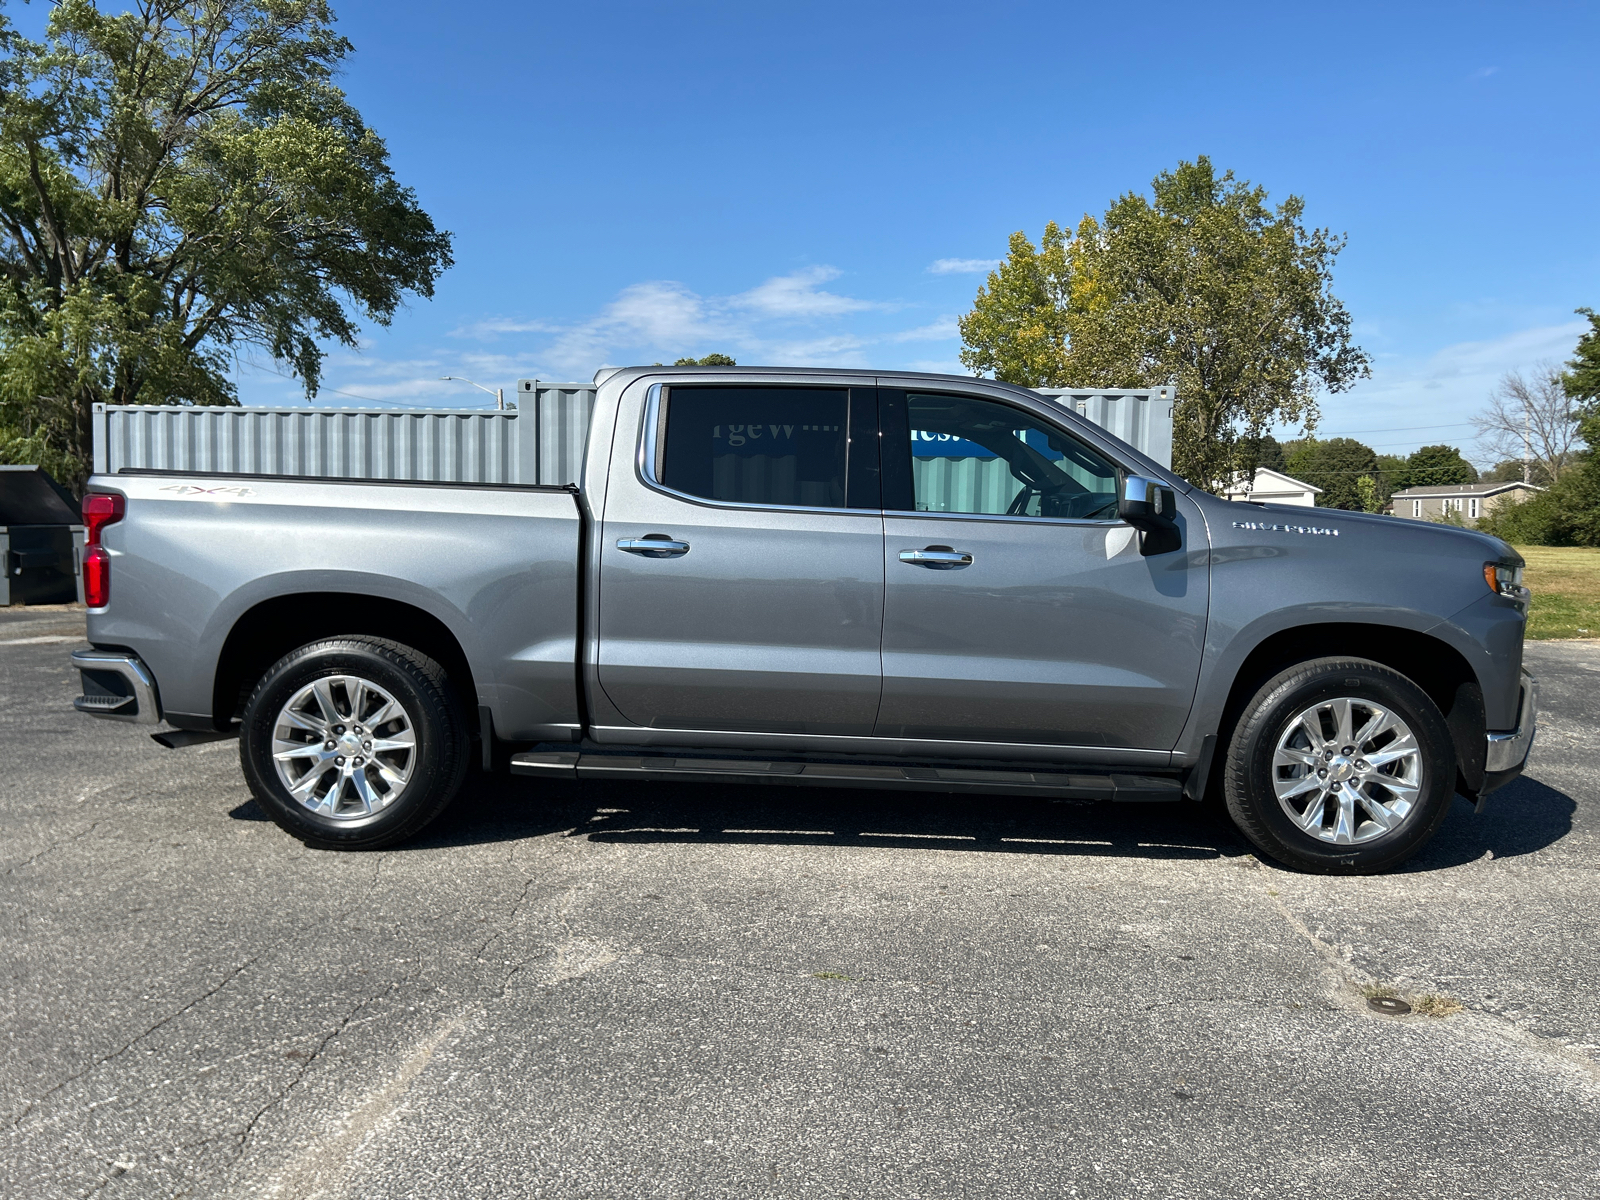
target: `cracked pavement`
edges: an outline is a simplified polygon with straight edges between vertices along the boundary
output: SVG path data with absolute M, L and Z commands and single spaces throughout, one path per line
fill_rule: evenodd
M 416 844 L 366 856 L 310 851 L 280 833 L 249 801 L 231 741 L 167 752 L 140 729 L 78 717 L 67 659 L 81 616 L 0 610 L 0 897 L 4 920 L 3 1195 L 23 1197 L 1072 1197 L 1595 1197 L 1600 1180 L 1600 642 L 1530 645 L 1546 708 L 1529 773 L 1477 814 L 1462 800 L 1426 854 L 1395 875 L 1362 880 L 1302 877 L 1256 861 L 1225 823 L 1195 805 L 1120 806 L 867 792 L 472 779 L 454 810 Z M 1365 989 L 1458 1000 L 1454 1016 L 1389 1018 L 1367 1009 Z

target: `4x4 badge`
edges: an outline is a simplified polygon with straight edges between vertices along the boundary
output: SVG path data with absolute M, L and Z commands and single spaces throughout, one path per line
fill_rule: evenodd
M 159 490 L 166 492 L 172 492 L 182 495 L 229 495 L 242 498 L 247 496 L 256 494 L 254 489 L 241 486 L 222 486 L 210 488 L 184 484 L 166 485 Z

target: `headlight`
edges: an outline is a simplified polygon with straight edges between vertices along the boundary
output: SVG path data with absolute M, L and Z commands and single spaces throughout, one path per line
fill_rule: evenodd
M 1523 566 L 1519 564 L 1515 565 L 1503 562 L 1490 562 L 1484 564 L 1483 573 L 1485 581 L 1491 591 L 1510 598 L 1522 598 L 1526 596 L 1526 590 L 1523 586 Z

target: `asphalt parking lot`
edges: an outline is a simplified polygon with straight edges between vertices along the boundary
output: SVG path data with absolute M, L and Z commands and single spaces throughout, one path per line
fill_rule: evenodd
M 1195 805 L 1119 806 L 877 793 L 480 780 L 420 843 L 364 856 L 310 851 L 278 832 L 248 799 L 232 741 L 167 752 L 142 730 L 76 716 L 67 655 L 83 629 L 76 613 L 0 610 L 0 887 L 6 1196 L 469 1197 L 1595 1197 L 1600 1179 L 1600 642 L 1530 645 L 1546 708 L 1529 772 L 1476 815 L 1463 800 L 1425 856 L 1390 877 L 1324 880 L 1259 863 L 1225 825 Z M 1431 1001 L 1444 1015 L 1381 1016 L 1366 1005 L 1370 989 Z

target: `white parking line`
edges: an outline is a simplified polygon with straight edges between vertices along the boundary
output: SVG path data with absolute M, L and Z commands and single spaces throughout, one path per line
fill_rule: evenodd
M 32 637 L 0 640 L 0 646 L 77 642 L 86 640 L 82 637 L 77 635 L 44 635 Z

